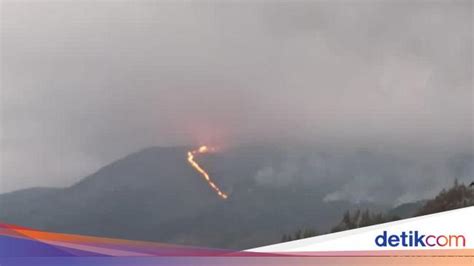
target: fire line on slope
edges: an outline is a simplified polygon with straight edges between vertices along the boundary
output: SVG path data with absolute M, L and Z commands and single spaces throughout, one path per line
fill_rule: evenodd
M 213 182 L 209 175 L 195 160 L 195 155 L 200 154 L 202 154 L 210 152 L 210 148 L 206 146 L 202 146 L 195 150 L 188 151 L 187 156 L 188 163 L 198 172 L 199 172 L 211 188 L 215 191 L 217 195 L 223 199 L 227 199 L 228 195 L 221 191 L 219 187 Z

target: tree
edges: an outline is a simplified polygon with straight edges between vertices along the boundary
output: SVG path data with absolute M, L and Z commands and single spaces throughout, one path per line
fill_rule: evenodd
M 415 216 L 423 215 L 445 211 L 470 206 L 474 206 L 474 190 L 463 184 L 459 184 L 456 178 L 453 186 L 449 190 L 444 189 L 433 199 L 428 201 L 420 208 Z
M 386 215 L 382 213 L 372 213 L 367 209 L 363 211 L 357 209 L 352 214 L 349 210 L 345 212 L 342 219 L 340 223 L 332 228 L 330 232 L 337 232 L 352 229 L 363 227 L 376 224 L 392 221 L 400 219 L 399 217 Z
M 316 230 L 308 228 L 302 230 L 300 229 L 296 230 L 293 234 L 283 234 L 282 238 L 282 242 L 292 241 L 295 240 L 302 239 L 310 237 L 317 236 L 318 234 L 318 232 Z

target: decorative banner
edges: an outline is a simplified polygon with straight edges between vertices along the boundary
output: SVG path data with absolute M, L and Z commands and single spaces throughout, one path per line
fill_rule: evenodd
M 327 251 L 369 251 L 392 250 L 445 250 L 474 249 L 474 207 L 467 207 L 465 208 L 412 218 L 376 225 L 325 235 L 279 244 L 256 248 L 249 251 L 255 252 L 304 252 Z
M 285 265 L 381 265 L 392 263 L 399 265 L 474 265 L 474 237 L 472 223 L 474 216 L 474 206 L 461 209 L 352 230 L 258 248 L 246 251 L 238 251 L 180 246 L 170 244 L 145 242 L 45 232 L 23 227 L 5 224 L 0 225 L 0 265 L 205 265 L 260 265 L 264 264 Z

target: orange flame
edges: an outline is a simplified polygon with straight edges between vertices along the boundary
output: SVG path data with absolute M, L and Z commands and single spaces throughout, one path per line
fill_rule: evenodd
M 197 153 L 206 153 L 212 150 L 209 147 L 205 146 L 201 146 L 196 150 L 188 151 L 187 155 L 187 159 L 190 165 L 197 171 L 201 174 L 208 184 L 217 194 L 219 196 L 223 199 L 227 199 L 228 195 L 221 191 L 217 185 L 212 181 L 209 175 L 194 159 L 194 155 Z

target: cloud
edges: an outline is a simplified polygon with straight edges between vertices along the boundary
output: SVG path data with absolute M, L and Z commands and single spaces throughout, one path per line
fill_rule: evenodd
M 310 188 L 314 191 L 320 191 L 312 196 L 327 202 L 333 201 L 370 202 L 377 204 L 395 205 L 433 197 L 443 189 L 453 185 L 456 179 L 461 183 L 467 184 L 471 182 L 474 172 L 474 154 L 456 154 L 451 156 L 444 154 L 416 154 L 408 155 L 404 153 L 397 154 L 389 150 L 379 150 L 375 148 L 365 149 L 355 149 L 343 147 L 333 146 L 331 147 L 294 147 L 279 149 L 276 156 L 267 156 L 272 158 L 262 164 L 254 177 L 257 184 L 267 186 L 289 188 L 299 187 Z
M 472 2 L 438 3 L 429 2 L 403 3 L 375 1 L 371 3 L 324 2 L 278 3 L 152 3 L 148 1 L 105 2 L 22 2 L 6 1 L 2 7 L 2 53 L 1 138 L 3 191 L 40 184 L 64 185 L 127 153 L 152 145 L 196 144 L 206 142 L 234 145 L 251 142 L 286 142 L 337 143 L 342 145 L 383 146 L 392 149 L 426 149 L 450 153 L 472 150 Z

